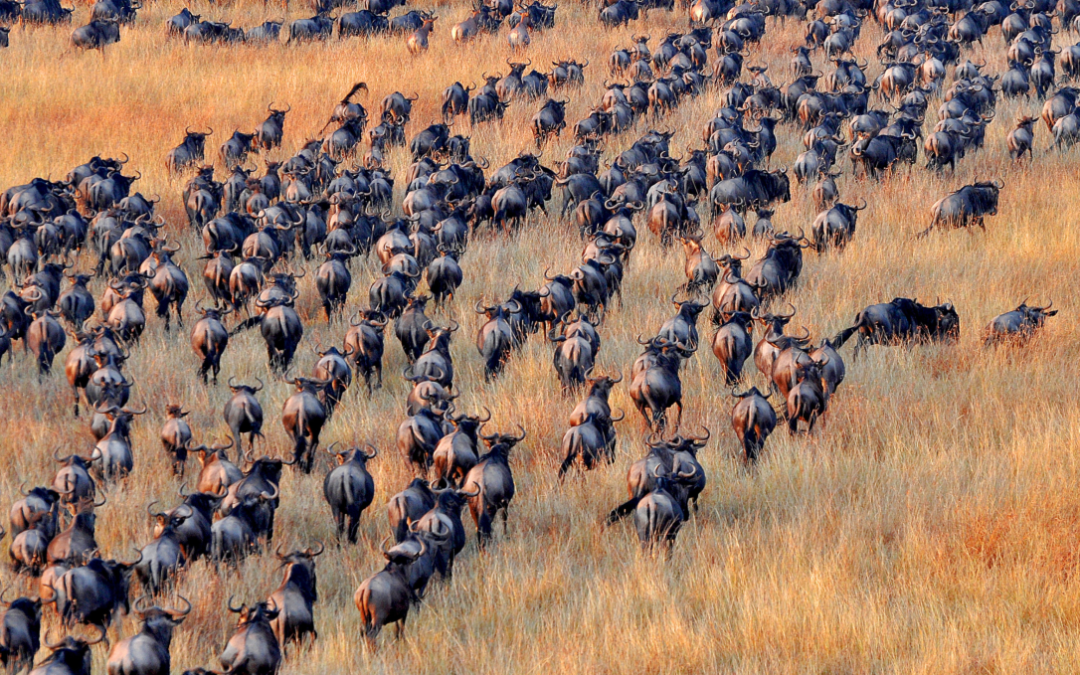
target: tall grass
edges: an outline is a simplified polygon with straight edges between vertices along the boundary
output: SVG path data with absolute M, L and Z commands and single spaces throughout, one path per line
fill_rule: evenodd
M 378 495 L 363 519 L 361 545 L 328 550 L 319 560 L 318 640 L 309 652 L 289 656 L 284 672 L 487 673 L 804 672 L 867 673 L 1075 672 L 1080 669 L 1080 588 L 1077 583 L 1080 447 L 1075 284 L 1080 275 L 1076 157 L 1047 153 L 1045 127 L 1038 129 L 1034 162 L 1013 166 L 1003 148 L 1010 120 L 1037 104 L 1001 102 L 984 150 L 961 161 L 955 175 L 904 169 L 881 184 L 840 179 L 843 201 L 868 200 L 853 242 L 844 252 L 809 254 L 798 289 L 787 296 L 815 337 L 846 327 L 861 307 L 900 295 L 953 301 L 962 318 L 962 338 L 956 346 L 874 349 L 853 363 L 821 429 L 808 438 L 775 433 L 757 469 L 743 469 L 729 425 L 730 398 L 706 344 L 684 370 L 687 428 L 709 427 L 714 439 L 701 455 L 710 480 L 699 512 L 682 531 L 670 561 L 642 554 L 629 527 L 602 528 L 603 515 L 625 496 L 625 467 L 642 452 L 640 421 L 622 385 L 612 399 L 626 411 L 616 464 L 557 482 L 561 435 L 574 401 L 561 394 L 550 365 L 551 346 L 533 338 L 496 381 L 487 385 L 471 338 L 480 321 L 471 311 L 475 298 L 505 296 L 514 284 L 536 288 L 545 268 L 572 270 L 582 248 L 568 221 L 538 214 L 511 238 L 477 236 L 462 263 L 467 278 L 455 305 L 437 316 L 463 324 L 452 348 L 464 410 L 491 407 L 495 429 L 522 423 L 530 435 L 510 459 L 519 488 L 510 510 L 510 532 L 481 555 L 470 541 L 451 581 L 435 585 L 397 644 L 386 634 L 375 654 L 363 649 L 352 594 L 361 580 L 382 567 L 377 544 L 389 532 L 382 504 L 412 478 L 392 439 L 404 412 L 403 353 L 389 337 L 384 388 L 371 397 L 351 391 L 323 436 L 323 442 L 369 440 L 383 451 L 372 467 Z M 409 134 L 438 119 L 441 89 L 505 68 L 505 34 L 459 46 L 449 42 L 449 26 L 467 15 L 465 5 L 443 5 L 430 52 L 411 59 L 399 37 L 296 45 L 200 47 L 165 38 L 163 24 L 180 4 L 151 4 L 105 55 L 70 53 L 67 28 L 14 29 L 0 84 L 0 185 L 17 185 L 36 175 L 58 177 L 92 155 L 130 153 L 142 193 L 162 195 L 160 207 L 194 288 L 189 308 L 202 296 L 199 237 L 187 230 L 179 197 L 182 182 L 165 174 L 164 157 L 188 125 L 215 128 L 210 155 L 234 128 L 250 130 L 264 117 L 267 103 L 290 104 L 284 149 L 267 156 L 284 159 L 321 128 L 333 105 L 356 80 L 369 83 L 368 110 L 392 90 L 420 93 Z M 198 440 L 225 437 L 220 411 L 229 390 L 200 385 L 189 344 L 186 330 L 167 333 L 154 317 L 126 369 L 139 381 L 134 398 L 152 410 L 135 427 L 136 470 L 100 512 L 98 538 L 106 555 L 124 558 L 151 537 L 144 505 L 155 499 L 175 504 L 177 485 L 157 438 L 167 402 L 184 403 Z M 52 478 L 52 448 L 84 452 L 92 443 L 86 421 L 71 418 L 71 395 L 60 369 L 39 385 L 31 358 L 22 355 L 0 372 L 6 433 L 0 434 L 0 503 L 16 499 L 18 483 L 40 484 Z M 195 564 L 179 586 L 196 607 L 172 643 L 174 669 L 213 665 L 233 626 L 224 602 L 231 593 L 248 601 L 266 596 L 280 582 L 276 559 L 269 554 L 248 561 L 235 575 Z M 656 329 L 674 310 L 666 300 L 682 279 L 682 253 L 663 249 L 643 228 L 624 287 L 625 301 L 602 326 L 601 368 L 626 371 L 639 350 L 632 338 Z M 535 35 L 528 56 L 540 70 L 557 57 L 589 58 L 586 87 L 569 93 L 568 119 L 582 118 L 602 94 L 607 55 L 637 32 L 659 37 L 686 24 L 681 14 L 655 13 L 626 29 L 603 31 L 594 26 L 595 9 L 563 2 L 555 30 Z M 320 491 L 329 458 L 322 457 L 311 477 L 286 472 L 276 532 L 287 547 L 334 540 L 331 520 Z M 979 177 L 1005 180 L 1000 211 L 983 232 L 936 233 L 916 242 L 936 198 Z M 264 378 L 267 446 L 282 454 L 289 446 L 277 414 L 291 387 L 267 376 L 265 351 L 256 330 L 232 339 L 224 360 L 223 380 Z M 1024 349 L 984 350 L 980 332 L 989 319 L 1025 298 L 1053 299 L 1062 312 Z M 528 120 L 539 105 L 517 102 L 502 123 L 470 129 L 474 153 L 499 166 L 532 143 Z M 309 273 L 298 306 L 307 328 L 296 371 L 309 372 L 316 358 L 309 347 L 341 341 L 346 327 L 323 321 Z M 677 131 L 671 147 L 700 146 L 700 131 L 720 102 L 711 90 L 653 125 Z M 304 18 L 308 8 L 193 2 L 193 11 L 249 28 L 271 17 Z M 753 50 L 778 84 L 789 79 L 786 62 L 802 26 L 771 21 L 766 40 Z M 781 229 L 808 228 L 815 214 L 805 192 L 797 188 L 773 219 Z M 801 148 L 799 131 L 784 125 L 772 165 L 790 165 Z M 357 266 L 349 308 L 363 305 L 377 267 L 369 261 Z M 996 30 L 974 57 L 1004 67 Z M 857 55 L 869 58 L 881 32 L 868 25 Z M 608 142 L 608 154 L 625 149 L 648 124 Z M 572 141 L 567 133 L 544 152 L 544 161 L 561 157 Z M 390 159 L 396 176 L 403 177 L 410 158 L 399 150 Z M 32 592 L 32 586 L 3 571 L 3 581 Z M 723 248 L 709 235 L 706 245 L 718 256 Z

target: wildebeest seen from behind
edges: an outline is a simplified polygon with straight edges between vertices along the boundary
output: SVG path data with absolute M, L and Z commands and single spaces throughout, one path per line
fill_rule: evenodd
M 249 433 L 249 449 L 253 449 L 254 440 L 256 436 L 262 437 L 261 429 L 263 421 L 263 411 L 254 394 L 262 390 L 264 386 L 261 380 L 255 379 L 260 383 L 258 387 L 233 383 L 234 378 L 230 377 L 228 384 L 234 395 L 226 403 L 223 410 L 223 416 L 232 433 L 233 441 L 239 451 L 243 454 L 243 448 L 241 434 Z
M 269 607 L 268 603 L 261 602 L 251 606 L 244 604 L 238 608 L 233 606 L 231 596 L 226 604 L 229 611 L 239 614 L 237 631 L 230 639 L 219 660 L 230 675 L 276 675 L 282 660 L 281 648 L 270 623 L 279 615 L 279 610 Z
M 370 397 L 372 390 L 372 374 L 376 375 L 375 387 L 382 387 L 382 360 L 384 349 L 384 341 L 383 330 L 386 324 L 386 320 L 381 313 L 369 310 L 360 310 L 350 322 L 351 327 L 346 334 L 344 342 L 346 353 L 346 360 L 352 364 L 356 378 L 363 377 Z
M 314 621 L 313 608 L 318 599 L 315 559 L 325 551 L 324 546 L 320 543 L 318 549 L 307 548 L 282 555 L 279 550 L 276 555 L 285 571 L 281 585 L 270 595 L 267 602 L 270 608 L 278 611 L 270 623 L 279 644 L 284 651 L 290 644 L 303 645 L 304 638 L 310 635 L 313 641 L 318 637 Z
M 810 434 L 813 430 L 816 421 L 826 412 L 828 399 L 822 377 L 822 369 L 827 363 L 827 357 L 825 362 L 795 363 L 795 383 L 787 395 L 787 421 L 790 435 L 795 435 L 798 431 L 799 420 L 807 422 L 806 434 Z
M 374 497 L 374 482 L 367 468 L 367 462 L 376 457 L 379 451 L 373 446 L 366 444 L 371 450 L 370 454 L 357 446 L 343 450 L 334 451 L 336 443 L 327 449 L 337 457 L 338 465 L 329 472 L 324 480 L 323 491 L 325 499 L 331 508 L 336 527 L 336 531 L 339 541 L 346 532 L 349 543 L 356 544 L 359 527 L 359 520 L 362 513 L 371 503 Z
M 403 632 L 410 605 L 414 604 L 418 599 L 409 582 L 407 571 L 408 565 L 422 556 L 426 551 L 426 542 L 421 540 L 420 552 L 408 556 L 405 552 L 390 553 L 384 541 L 381 547 L 382 551 L 388 562 L 384 569 L 361 583 L 354 596 L 354 601 L 360 613 L 365 636 L 370 647 L 374 647 L 376 638 L 384 625 L 396 623 L 396 634 L 399 640 Z
M 1025 301 L 1015 309 L 995 317 L 987 326 L 985 344 L 989 346 L 1007 342 L 1022 344 L 1032 337 L 1037 330 L 1041 329 L 1047 318 L 1057 314 L 1059 310 L 1050 310 L 1052 302 L 1045 307 L 1033 306 L 1028 306 Z
M 480 435 L 489 447 L 489 451 L 480 457 L 478 462 L 469 472 L 464 480 L 465 490 L 478 490 L 478 494 L 469 498 L 469 506 L 477 527 L 478 544 L 482 548 L 492 539 L 493 520 L 501 511 L 505 535 L 507 531 L 508 507 L 515 493 L 515 484 L 509 464 L 510 450 L 525 438 L 526 432 L 519 424 L 520 436 L 506 434 Z
M 256 142 L 259 147 L 264 150 L 270 150 L 276 147 L 280 147 L 283 135 L 283 125 L 285 116 L 291 109 L 291 105 L 283 110 L 273 108 L 273 102 L 266 107 L 269 113 L 268 118 L 255 129 Z
M 436 495 L 431 489 L 427 481 L 420 478 L 414 478 L 406 488 L 389 499 L 387 503 L 388 520 L 393 531 L 395 541 L 400 542 L 404 541 L 409 531 L 409 522 L 417 521 L 434 507 L 436 503 Z
M 936 202 L 931 209 L 932 219 L 931 226 L 916 235 L 920 238 L 926 235 L 935 227 L 946 229 L 958 229 L 976 225 L 985 230 L 984 216 L 997 214 L 999 194 L 1004 185 L 1000 180 L 992 182 L 981 182 L 965 186 Z
M 1019 161 L 1026 152 L 1030 161 L 1033 158 L 1034 126 L 1036 118 L 1028 116 L 1023 116 L 1018 118 L 1014 129 L 1009 132 L 1006 141 L 1010 157 L 1015 161 Z
M 293 448 L 294 462 L 305 473 L 310 473 L 313 466 L 321 432 L 327 418 L 327 410 L 318 397 L 318 391 L 326 386 L 328 381 L 298 377 L 285 381 L 296 386 L 296 392 L 285 401 L 282 412 L 282 422 L 287 434 L 293 439 Z
M 7 588 L 0 595 L 0 606 L 4 610 L 0 618 L 0 664 L 11 674 L 19 673 L 24 668 L 31 670 L 33 666 L 33 659 L 40 647 L 41 614 L 42 600 L 19 597 L 9 601 L 4 600 Z
M 58 642 L 50 642 L 47 633 L 43 644 L 52 652 L 39 663 L 37 667 L 30 671 L 30 675 L 91 675 L 91 666 L 92 658 L 90 647 L 106 640 L 106 630 L 100 626 L 98 638 L 92 640 L 73 637 L 69 635 Z
M 54 586 L 57 613 L 66 627 L 78 624 L 91 625 L 107 628 L 120 619 L 120 614 L 130 612 L 128 595 L 131 576 L 135 567 L 142 559 L 141 552 L 139 558 L 129 563 L 113 560 L 105 560 L 94 557 L 81 566 L 73 567 L 65 573 Z
M 192 609 L 191 603 L 182 596 L 176 596 L 187 605 L 183 608 L 164 608 L 154 605 L 148 607 L 144 604 L 145 596 L 137 600 L 133 608 L 135 613 L 142 622 L 141 630 L 136 635 L 122 640 L 113 647 L 109 655 L 106 666 L 109 675 L 168 675 L 171 671 L 171 660 L 170 649 L 174 629 L 183 622 Z
M 777 421 L 775 411 L 764 396 L 754 386 L 740 395 L 733 387 L 732 396 L 738 400 L 732 411 L 732 426 L 743 447 L 743 459 L 746 464 L 752 464 L 758 459 L 767 438 L 775 428 Z
M 191 413 L 188 411 L 184 411 L 181 405 L 166 405 L 166 414 L 167 418 L 160 435 L 164 451 L 170 456 L 175 476 L 183 477 L 189 446 L 192 440 L 192 431 L 187 421 L 182 419 Z

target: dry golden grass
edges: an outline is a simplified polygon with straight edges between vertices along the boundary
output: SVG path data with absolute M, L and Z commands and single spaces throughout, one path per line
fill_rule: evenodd
M 359 581 L 383 567 L 376 545 L 388 532 L 383 505 L 411 476 L 391 445 L 408 388 L 397 374 L 405 362 L 396 341 L 388 340 L 386 386 L 371 399 L 350 393 L 322 440 L 369 439 L 384 451 L 373 464 L 378 496 L 362 522 L 363 544 L 330 551 L 319 560 L 318 643 L 287 661 L 283 672 L 476 673 L 966 673 L 1075 672 L 1080 670 L 1080 597 L 1077 574 L 1080 456 L 1075 282 L 1080 274 L 1076 158 L 1045 153 L 1046 127 L 1038 128 L 1034 163 L 1013 168 L 1003 150 L 1009 119 L 1037 104 L 1001 103 L 983 151 L 962 161 L 954 176 L 903 171 L 884 184 L 841 181 L 843 199 L 869 201 L 853 243 L 844 253 L 808 254 L 800 287 L 789 297 L 814 335 L 833 334 L 866 305 L 900 295 L 953 301 L 962 317 L 963 335 L 958 345 L 872 350 L 849 369 L 824 425 L 809 439 L 774 435 L 757 470 L 743 470 L 729 425 L 730 399 L 705 348 L 684 371 L 687 426 L 712 428 L 715 439 L 701 455 L 710 480 L 698 515 L 683 529 L 670 561 L 644 555 L 629 527 L 601 528 L 602 515 L 624 497 L 624 469 L 641 451 L 639 420 L 632 414 L 619 427 L 621 444 L 616 464 L 557 483 L 560 439 L 572 404 L 555 386 L 549 346 L 533 338 L 496 383 L 485 384 L 472 340 L 474 299 L 537 285 L 544 268 L 571 269 L 581 248 L 565 222 L 537 216 L 512 240 L 474 239 L 463 263 L 467 281 L 451 314 L 465 325 L 453 349 L 465 409 L 491 406 L 496 428 L 522 422 L 530 434 L 511 459 L 519 490 L 510 512 L 510 533 L 481 556 L 471 540 L 450 583 L 435 585 L 399 643 L 384 634 L 377 654 L 363 649 L 352 595 Z M 149 5 L 106 55 L 68 53 L 69 28 L 13 30 L 0 85 L 0 185 L 16 185 L 36 175 L 60 176 L 93 154 L 131 154 L 143 194 L 158 194 L 194 289 L 189 308 L 204 292 L 195 256 L 202 244 L 185 227 L 177 182 L 164 174 L 163 159 L 186 125 L 214 126 L 213 150 L 233 128 L 253 129 L 270 101 L 291 104 L 282 159 L 322 126 L 334 102 L 358 79 L 370 84 L 369 110 L 393 90 L 420 92 L 410 134 L 436 119 L 442 87 L 501 68 L 505 34 L 457 47 L 447 36 L 467 7 L 445 5 L 429 53 L 409 59 L 402 38 L 272 47 L 190 47 L 164 38 L 163 22 L 180 4 Z M 153 317 L 128 369 L 139 380 L 135 398 L 153 410 L 136 426 L 136 472 L 100 512 L 99 539 L 106 554 L 124 557 L 151 537 L 143 506 L 153 499 L 174 500 L 177 486 L 156 438 L 167 402 L 183 402 L 199 439 L 226 435 L 220 412 L 229 390 L 199 385 L 186 331 L 167 334 Z M 86 450 L 90 437 L 85 420 L 72 420 L 69 391 L 60 370 L 38 385 L 31 360 L 20 354 L 14 366 L 0 370 L 5 431 L 0 437 L 0 497 L 6 509 L 22 480 L 40 485 L 52 476 L 51 448 Z M 180 589 L 196 606 L 172 644 L 174 669 L 213 665 L 232 628 L 226 597 L 263 598 L 280 582 L 275 560 L 269 554 L 219 577 L 201 563 L 187 573 Z M 644 232 L 625 285 L 626 306 L 608 315 L 599 361 L 604 369 L 627 369 L 639 350 L 632 337 L 657 328 L 672 311 L 666 299 L 682 278 L 682 253 L 663 250 Z M 594 10 L 563 2 L 556 30 L 537 36 L 528 54 L 539 67 L 563 55 L 591 59 L 585 88 L 569 93 L 571 121 L 599 100 L 609 52 L 636 31 L 657 35 L 686 25 L 682 14 L 653 13 L 646 22 L 608 33 L 593 26 Z M 1005 179 L 1000 213 L 980 232 L 913 238 L 937 197 L 978 177 Z M 310 478 L 286 472 L 277 533 L 288 546 L 333 539 L 320 484 L 329 462 L 323 457 Z M 1025 297 L 1053 299 L 1062 312 L 1023 350 L 982 348 L 981 326 Z M 527 123 L 536 106 L 516 102 L 503 123 L 472 130 L 474 152 L 498 166 L 532 143 Z M 307 330 L 296 368 L 310 371 L 315 341 L 338 342 L 345 328 L 322 321 L 309 275 L 299 305 Z M 261 338 L 252 330 L 231 341 L 222 377 L 268 378 Z M 718 105 L 719 94 L 709 92 L 658 124 L 678 130 L 673 147 L 700 143 L 700 129 Z M 788 54 L 802 27 L 772 23 L 759 53 L 777 84 L 786 79 Z M 249 27 L 283 14 L 280 6 L 193 3 L 195 12 Z M 262 395 L 270 448 L 288 448 L 277 414 L 291 387 L 273 381 Z M 781 228 L 807 227 L 814 214 L 805 193 L 797 189 L 773 219 Z M 793 162 L 801 135 L 783 126 L 774 165 Z M 363 303 L 376 268 L 369 261 L 356 273 L 350 308 Z M 868 56 L 880 33 L 868 26 L 858 55 Z M 391 158 L 395 174 L 402 177 L 409 159 L 400 151 Z M 566 136 L 544 155 L 559 158 L 571 142 Z M 617 389 L 615 405 L 633 411 L 624 387 Z M 637 136 L 629 132 L 609 143 L 618 152 Z M 978 53 L 1000 69 L 1003 55 Z M 287 18 L 303 18 L 309 10 L 292 6 Z M 95 653 L 95 672 L 102 672 L 105 653 Z

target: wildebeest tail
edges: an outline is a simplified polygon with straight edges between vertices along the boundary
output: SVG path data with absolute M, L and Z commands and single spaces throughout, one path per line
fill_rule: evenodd
M 250 317 L 239 324 L 229 333 L 230 337 L 253 327 L 261 324 L 262 317 L 258 316 L 256 317 Z
M 863 325 L 863 315 L 861 311 L 856 318 L 855 324 L 848 328 L 842 330 L 833 337 L 830 341 L 835 349 L 840 349 L 846 341 L 860 329 Z
M 660 530 L 659 513 L 656 502 L 651 500 L 647 507 L 647 531 L 652 539 L 661 534 Z
M 610 525 L 633 512 L 637 507 L 640 497 L 634 497 L 620 505 L 610 512 L 607 518 L 606 523 Z

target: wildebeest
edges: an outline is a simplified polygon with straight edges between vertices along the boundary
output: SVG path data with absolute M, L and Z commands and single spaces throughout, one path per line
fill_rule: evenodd
M 155 538 L 141 550 L 141 561 L 135 568 L 135 574 L 146 594 L 158 596 L 173 587 L 174 575 L 188 563 L 185 543 L 181 543 L 179 531 L 184 525 L 186 520 L 195 516 L 194 509 L 184 504 L 169 512 L 153 512 L 152 508 L 156 502 L 152 502 L 147 508 L 149 515 L 155 519 Z
M 283 135 L 283 125 L 286 114 L 291 110 L 291 105 L 283 110 L 273 108 L 273 102 L 266 107 L 269 113 L 268 118 L 259 125 L 255 131 L 255 140 L 258 146 L 264 150 L 269 150 L 276 147 L 280 147 Z
M 190 127 L 186 127 L 184 140 L 166 155 L 165 164 L 167 172 L 178 173 L 186 169 L 197 165 L 205 159 L 205 138 L 213 134 L 212 128 L 205 132 L 191 131 Z
M 449 410 L 444 416 L 445 420 L 453 424 L 454 430 L 441 438 L 433 454 L 433 465 L 437 481 L 441 484 L 445 482 L 455 487 L 461 487 L 467 474 L 478 462 L 479 450 L 478 429 L 492 417 L 489 410 L 484 417 L 461 414 L 456 416 Z
M 630 395 L 641 415 L 646 428 L 662 432 L 668 425 L 666 410 L 673 405 L 679 409 L 673 428 L 677 429 L 681 423 L 682 413 L 682 387 L 678 372 L 681 358 L 690 358 L 695 350 L 682 343 L 671 342 L 662 338 L 655 338 L 642 344 L 646 345 L 646 349 L 638 361 L 644 365 L 632 378 L 630 386 Z
M 1026 305 L 1026 300 L 1013 310 L 1002 314 L 991 320 L 986 329 L 985 344 L 989 346 L 1005 342 L 1013 342 L 1017 344 L 1022 344 L 1032 337 L 1036 331 L 1042 327 L 1046 319 L 1057 314 L 1059 310 L 1050 310 L 1052 302 L 1044 307 Z
M 387 505 L 387 510 L 389 522 L 394 534 L 395 541 L 400 542 L 404 541 L 409 531 L 409 522 L 417 521 L 434 507 L 436 503 L 436 495 L 431 489 L 427 481 L 420 478 L 414 478 L 406 488 L 389 499 Z
M 918 233 L 917 237 L 923 237 L 935 227 L 941 227 L 945 229 L 954 229 L 965 228 L 973 224 L 985 230 L 984 216 L 997 214 L 999 194 L 1004 185 L 1000 180 L 992 182 L 979 182 L 972 185 L 965 186 L 936 202 L 931 209 L 932 220 L 930 227 Z
M 279 610 L 270 608 L 267 602 L 257 603 L 250 607 L 246 604 L 234 608 L 231 596 L 227 604 L 228 610 L 239 615 L 236 632 L 230 639 L 219 660 L 229 673 L 235 675 L 276 675 L 282 660 L 281 648 L 270 623 L 279 615 Z
M 429 469 L 433 461 L 433 455 L 439 441 L 445 435 L 441 422 L 442 411 L 436 411 L 429 408 L 423 408 L 408 417 L 399 425 L 396 444 L 399 451 L 406 460 L 419 469 L 425 472 Z
M 712 340 L 712 350 L 719 363 L 725 378 L 725 383 L 731 385 L 741 379 L 744 365 L 753 352 L 753 343 L 751 337 L 753 326 L 753 315 L 744 311 L 719 313 L 719 318 L 722 322 Z
M 348 360 L 353 366 L 356 378 L 363 377 L 370 396 L 372 389 L 372 373 L 377 375 L 375 387 L 382 387 L 382 359 L 384 348 L 383 330 L 387 322 L 380 312 L 361 310 L 350 322 L 351 327 L 346 334 L 344 344 Z
M 686 504 L 669 492 L 669 487 L 677 490 L 680 483 L 694 479 L 697 472 L 695 468 L 678 474 L 664 475 L 658 465 L 653 472 L 654 480 L 652 489 L 638 500 L 634 512 L 634 522 L 642 547 L 648 549 L 657 544 L 663 544 L 669 549 L 673 545 L 678 532 L 686 518 Z
M 338 465 L 329 472 L 324 480 L 323 494 L 332 511 L 338 538 L 347 533 L 349 543 L 356 543 L 359 527 L 359 520 L 362 513 L 371 503 L 374 497 L 374 482 L 367 468 L 367 462 L 376 457 L 379 451 L 368 443 L 371 453 L 365 452 L 361 447 L 354 447 L 341 451 L 334 451 L 334 445 L 327 449 L 337 457 Z
M 20 672 L 24 668 L 29 671 L 33 666 L 33 659 L 40 647 L 41 614 L 42 600 L 19 597 L 11 601 L 4 601 L 7 588 L 0 595 L 0 607 L 5 608 L 0 618 L 0 665 L 13 675 Z
M 324 380 L 299 377 L 285 380 L 296 387 L 296 392 L 285 401 L 282 412 L 282 422 L 287 434 L 293 439 L 293 448 L 294 462 L 305 473 L 311 473 L 318 447 L 320 434 L 327 417 L 326 408 L 318 397 L 318 391 L 329 383 Z
M 865 344 L 894 344 L 931 342 L 938 341 L 952 342 L 960 337 L 960 318 L 951 302 L 935 306 L 926 306 L 918 303 L 916 299 L 896 298 L 890 302 L 872 305 L 860 312 L 856 317 L 854 325 L 841 331 L 831 342 L 837 350 L 853 335 L 859 334 L 855 350 L 856 355 Z
M 438 17 L 432 16 L 424 19 L 422 24 L 407 40 L 407 48 L 410 53 L 415 56 L 428 49 L 428 38 L 430 34 L 434 32 L 434 23 Z
M 469 499 L 469 506 L 477 527 L 478 544 L 482 549 L 492 538 L 492 521 L 501 511 L 505 534 L 507 530 L 507 517 L 509 504 L 516 492 L 512 472 L 509 466 L 509 456 L 511 449 L 526 437 L 525 430 L 519 426 L 521 433 L 517 436 L 506 434 L 480 435 L 489 447 L 489 451 L 478 458 L 478 462 L 467 474 L 464 481 L 465 490 L 472 489 L 479 492 Z
M 277 616 L 271 620 L 271 626 L 279 644 L 284 650 L 291 642 L 302 646 L 304 638 L 310 635 L 313 640 L 318 638 L 314 625 L 313 607 L 318 598 L 315 559 L 326 550 L 320 542 L 318 550 L 310 548 L 299 550 L 283 555 L 279 551 L 277 555 L 285 572 L 281 585 L 269 596 L 267 603 L 270 608 L 278 611 Z
M 732 426 L 743 447 L 743 458 L 745 463 L 750 464 L 756 461 L 764 446 L 765 441 L 775 428 L 777 421 L 775 412 L 765 396 L 754 386 L 740 395 L 734 388 L 731 393 L 738 401 L 731 411 Z
M 399 640 L 403 632 L 410 605 L 414 604 L 418 599 L 409 581 L 407 569 L 410 564 L 426 553 L 426 542 L 421 540 L 420 550 L 410 555 L 399 551 L 392 553 L 386 548 L 386 540 L 382 545 L 382 551 L 388 562 L 384 569 L 362 582 L 354 596 L 354 601 L 360 614 L 368 644 L 374 648 L 376 638 L 384 625 L 397 623 L 396 633 Z
M 837 202 L 830 208 L 818 214 L 813 224 L 814 248 L 821 253 L 830 246 L 843 249 L 854 235 L 858 217 L 858 212 L 867 208 L 866 201 L 862 200 L 862 206 L 854 206 Z
M 51 650 L 51 654 L 41 661 L 37 667 L 30 671 L 30 675 L 91 675 L 91 662 L 92 658 L 90 647 L 106 640 L 106 631 L 103 627 L 99 627 L 99 636 L 92 640 L 77 638 L 68 635 L 59 642 L 50 642 L 47 634 L 44 642 L 46 647 Z
M 96 557 L 81 565 L 70 568 L 54 585 L 56 611 L 64 625 L 69 627 L 78 624 L 92 625 L 107 628 L 120 619 L 120 613 L 128 614 L 130 610 L 128 595 L 131 576 L 134 568 L 142 559 L 141 552 L 139 558 L 129 563 L 113 560 L 104 560 Z
M 817 420 L 826 412 L 828 400 L 822 377 L 822 369 L 827 363 L 827 356 L 825 362 L 796 363 L 795 368 L 794 386 L 789 390 L 786 399 L 787 422 L 790 435 L 795 435 L 798 431 L 799 420 L 807 422 L 806 434 L 811 433 Z
M 76 29 L 71 36 L 71 43 L 74 48 L 103 50 L 107 45 L 119 42 L 120 38 L 119 23 L 117 19 L 105 19 L 103 20 L 94 20 L 87 24 Z
M 191 603 L 181 596 L 177 596 L 186 604 L 184 608 L 165 608 L 155 605 L 143 607 L 143 598 L 139 598 L 132 609 L 142 622 L 141 631 L 133 636 L 122 640 L 113 647 L 109 655 L 106 666 L 109 675 L 168 675 L 171 671 L 171 661 L 170 648 L 174 629 L 183 622 L 192 609 Z
M 191 344 L 195 353 L 202 360 L 198 373 L 204 384 L 207 382 L 207 374 L 212 371 L 212 381 L 215 386 L 220 370 L 222 356 L 228 344 L 229 334 L 222 321 L 223 317 L 232 311 L 232 309 L 203 309 L 197 302 L 196 311 L 204 316 L 193 326 L 191 336 Z
M 331 37 L 334 23 L 332 19 L 326 15 L 325 11 L 317 10 L 318 14 L 306 19 L 298 19 L 293 21 L 290 26 L 290 35 L 286 44 L 290 44 L 295 41 L 300 42 L 319 40 L 326 40 Z
M 1017 161 L 1021 159 L 1026 152 L 1030 161 L 1033 157 L 1032 155 L 1034 138 L 1034 130 L 1033 126 L 1037 119 L 1030 116 L 1022 116 L 1017 119 L 1015 128 L 1010 131 L 1007 137 L 1007 147 L 1011 158 Z
M 230 377 L 228 384 L 234 395 L 226 403 L 223 409 L 223 416 L 232 433 L 233 442 L 239 451 L 243 452 L 241 433 L 249 433 L 249 449 L 253 450 L 255 436 L 262 437 L 261 428 L 263 421 L 263 411 L 254 394 L 262 390 L 264 386 L 261 380 L 255 379 L 260 383 L 258 387 L 240 384 L 233 384 L 234 377 Z
M 478 300 L 474 310 L 488 319 L 478 332 L 476 346 L 484 360 L 485 368 L 485 381 L 489 381 L 500 374 L 509 356 L 514 344 L 514 337 L 513 332 L 507 320 L 507 312 L 503 305 L 497 303 L 492 306 L 482 306 Z M 517 307 L 517 311 L 521 311 L 521 305 L 515 301 L 510 301 Z
M 740 213 L 745 213 L 746 210 L 769 206 L 777 201 L 786 203 L 791 200 L 790 182 L 786 174 L 786 169 L 771 172 L 752 169 L 740 176 L 720 181 L 715 184 L 710 192 L 710 202 L 715 210 L 724 205 L 731 207 Z

